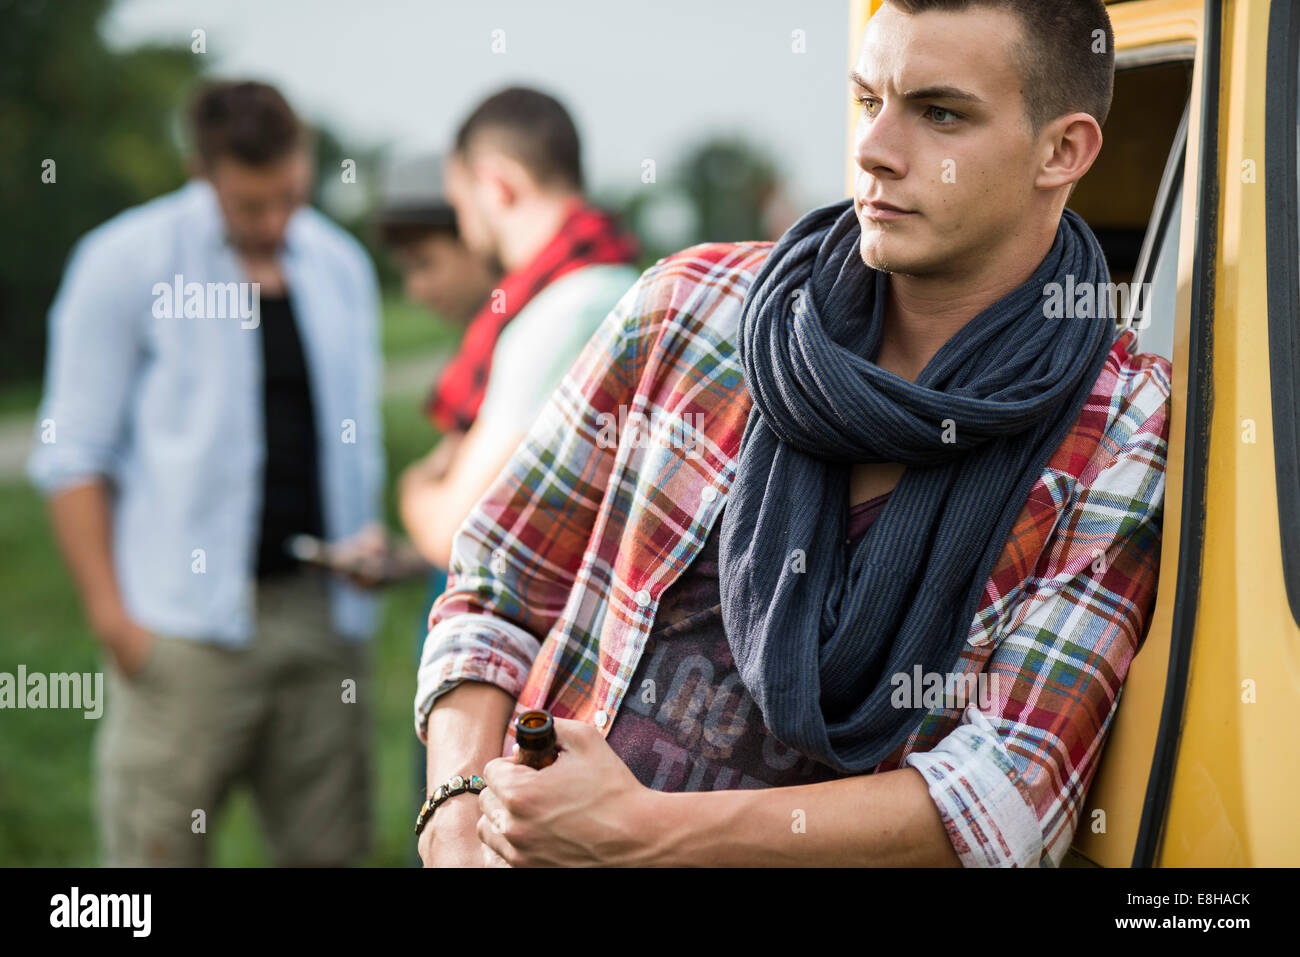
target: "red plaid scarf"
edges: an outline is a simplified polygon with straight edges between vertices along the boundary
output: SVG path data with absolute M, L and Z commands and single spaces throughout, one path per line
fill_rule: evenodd
M 595 263 L 626 263 L 634 261 L 639 251 L 635 238 L 620 231 L 613 217 L 575 197 L 563 224 L 546 246 L 525 266 L 505 276 L 470 323 L 456 355 L 447 363 L 426 404 L 426 415 L 441 432 L 465 431 L 472 425 L 482 402 L 493 354 L 500 333 L 534 296 L 556 279 L 579 268 Z

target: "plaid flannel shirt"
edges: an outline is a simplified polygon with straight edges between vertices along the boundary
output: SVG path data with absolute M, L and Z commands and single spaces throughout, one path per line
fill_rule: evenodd
M 465 679 L 490 682 L 517 699 L 516 714 L 538 706 L 609 732 L 652 627 L 659 597 L 691 563 L 725 505 L 751 405 L 735 343 L 742 300 L 773 244 L 744 242 L 701 244 L 658 261 L 622 297 L 575 361 L 509 462 L 455 535 L 447 588 L 431 609 L 415 702 L 415 724 L 422 741 L 433 701 Z M 963 708 L 919 710 L 916 730 L 876 771 L 912 766 L 923 774 L 958 856 L 966 866 L 1057 866 L 1069 849 L 1128 668 L 1145 635 L 1157 583 L 1170 393 L 1170 363 L 1160 356 L 1136 353 L 1136 334 L 1121 333 L 1075 426 L 1033 486 L 985 589 L 957 669 L 983 676 L 996 695 Z

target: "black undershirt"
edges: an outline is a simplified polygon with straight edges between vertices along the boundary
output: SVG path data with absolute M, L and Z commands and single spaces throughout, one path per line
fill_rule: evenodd
M 288 537 L 300 533 L 323 537 L 318 476 L 316 434 L 310 381 L 301 342 L 289 297 L 260 296 L 260 330 L 264 372 L 263 398 L 266 453 L 263 486 L 263 499 L 257 569 L 259 579 L 297 569 L 299 562 L 285 551 L 284 542 Z

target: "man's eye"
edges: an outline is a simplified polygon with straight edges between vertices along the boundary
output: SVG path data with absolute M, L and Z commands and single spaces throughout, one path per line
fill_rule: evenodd
M 927 112 L 932 115 L 938 125 L 945 126 L 952 125 L 960 119 L 961 115 L 950 110 L 935 106 L 931 106 Z M 943 116 L 935 115 L 942 114 Z
M 874 98 L 862 95 L 857 95 L 853 98 L 859 106 L 860 110 L 870 117 L 875 115 L 877 101 Z

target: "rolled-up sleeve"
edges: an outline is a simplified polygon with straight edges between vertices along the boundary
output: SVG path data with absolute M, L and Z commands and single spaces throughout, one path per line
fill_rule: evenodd
M 447 587 L 431 609 L 414 704 L 415 731 L 424 742 L 428 714 L 437 699 L 466 679 L 489 682 L 518 698 L 541 645 L 565 609 L 599 515 L 617 448 L 600 440 L 597 416 L 631 402 L 637 362 L 645 363 L 643 350 L 634 349 L 627 328 L 639 319 L 648 271 L 621 297 L 597 328 L 539 413 L 499 477 L 489 487 L 454 536 Z
M 135 273 L 124 260 L 120 245 L 113 245 L 98 233 L 90 233 L 75 245 L 49 314 L 44 393 L 37 417 L 34 449 L 27 463 L 27 476 L 47 495 L 113 473 L 122 438 L 141 348 L 137 309 L 148 308 L 147 286 L 136 289 L 131 278 Z
M 1059 866 L 1069 848 L 1120 697 L 1122 683 L 1139 646 L 1154 603 L 1158 575 L 1167 452 L 1168 380 L 1158 364 L 1136 386 L 1128 409 L 1157 409 L 1135 422 L 1129 413 L 1118 416 L 1102 447 L 1118 450 L 1110 463 L 1079 491 L 1074 506 L 1066 510 L 1046 546 L 1047 568 L 1030 583 L 1037 587 L 1007 610 L 1008 624 L 984 669 L 990 698 L 967 706 L 958 726 L 931 750 L 907 755 L 903 763 L 922 772 L 957 854 L 965 866 Z

